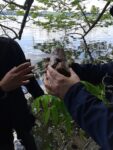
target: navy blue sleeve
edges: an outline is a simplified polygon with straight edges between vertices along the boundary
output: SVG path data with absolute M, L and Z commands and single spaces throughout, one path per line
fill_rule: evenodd
M 15 41 L 11 40 L 10 43 L 11 49 L 12 47 L 13 55 L 14 55 L 13 58 L 15 58 L 15 65 L 17 65 L 17 66 L 21 64 L 22 63 L 26 62 L 26 59 L 24 54 L 19 44 Z M 31 92 L 31 95 L 35 98 L 40 96 L 44 94 L 43 90 L 41 88 L 35 78 L 36 77 L 34 77 L 30 79 L 30 81 L 26 86 L 27 89 L 30 94 Z
M 97 143 L 101 146 L 102 150 L 112 150 L 113 146 L 113 107 L 107 108 L 109 107 L 105 106 L 103 102 L 92 95 L 87 91 L 86 91 L 84 86 L 80 83 L 77 83 L 71 87 L 65 96 L 64 101 L 67 107 L 67 108 L 71 115 L 74 120 L 78 123 L 80 127 L 86 131 Z
M 97 65 L 91 64 L 80 64 L 74 63 L 69 66 L 72 67 L 72 68 L 77 74 L 80 78 L 82 80 L 87 81 L 94 84 L 99 84 L 102 80 L 103 77 L 107 74 L 111 75 L 112 77 L 113 75 L 113 62 L 109 63 L 103 64 L 95 64 Z

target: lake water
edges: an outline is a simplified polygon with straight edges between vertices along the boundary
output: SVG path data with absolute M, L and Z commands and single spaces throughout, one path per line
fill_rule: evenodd
M 26 57 L 31 58 L 33 63 L 37 63 L 36 62 L 41 60 L 42 57 L 45 57 L 44 53 L 43 53 L 39 50 L 34 49 L 33 46 L 37 43 L 42 43 L 46 41 L 52 41 L 52 39 L 54 39 L 58 40 L 58 39 L 62 40 L 63 35 L 64 37 L 64 32 L 52 32 L 48 33 L 47 30 L 46 30 L 41 27 L 37 27 L 32 25 L 32 22 L 29 22 L 29 24 L 27 24 L 27 26 L 24 30 L 21 41 L 17 40 L 19 44 L 20 44 L 22 48 L 25 53 Z M 101 41 L 107 41 L 107 43 L 112 43 L 113 45 L 113 26 L 111 26 L 107 28 L 94 28 L 86 37 L 87 42 L 89 43 Z M 77 48 L 80 44 L 80 40 L 78 40 L 74 41 L 70 40 L 70 45 L 73 49 L 77 49 Z M 14 22 L 7 22 L 10 20 L 8 20 L 3 24 L 9 27 L 10 25 L 11 27 L 13 26 L 15 27 L 20 26 Z M 21 21 L 22 17 L 18 17 L 18 21 Z M 43 17 L 41 18 L 40 16 L 40 20 L 42 19 L 43 21 Z
M 47 30 L 46 30 L 41 27 L 35 27 L 32 25 L 32 21 L 30 24 L 29 22 L 29 27 L 27 27 L 25 28 L 23 33 L 22 38 L 21 40 L 17 40 L 19 44 L 20 44 L 22 48 L 25 53 L 26 57 L 31 58 L 35 64 L 36 61 L 40 61 L 42 57 L 43 58 L 46 57 L 45 53 L 44 53 L 41 51 L 33 48 L 33 46 L 37 43 L 43 43 L 47 41 L 51 42 L 53 38 L 54 39 L 59 40 L 63 35 L 64 37 L 64 33 L 62 32 L 56 32 L 58 33 L 52 32 L 48 33 Z
M 44 53 L 39 50 L 33 48 L 33 46 L 37 43 L 42 43 L 46 41 L 51 41 L 53 39 L 60 39 L 63 35 L 64 37 L 64 33 L 63 32 L 55 33 L 53 32 L 49 33 L 45 30 L 40 27 L 35 27 L 37 28 L 27 28 L 25 29 L 21 40 L 19 41 L 18 39 L 18 41 L 22 48 L 25 53 L 26 57 L 31 58 L 32 62 L 35 63 L 36 63 L 36 62 L 41 60 L 41 58 L 45 57 Z M 110 28 L 94 28 L 86 37 L 87 42 L 89 43 L 101 41 L 107 41 L 107 43 L 112 43 L 113 45 L 113 26 L 108 27 Z M 77 48 L 80 44 L 80 40 L 75 40 L 77 41 L 71 41 L 71 42 L 70 46 L 74 48 L 72 49 L 77 49 Z

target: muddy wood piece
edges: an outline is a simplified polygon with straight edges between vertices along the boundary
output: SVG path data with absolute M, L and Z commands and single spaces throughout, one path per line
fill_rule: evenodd
M 50 59 L 49 64 L 50 65 L 60 73 L 68 77 L 70 76 L 69 68 L 67 63 L 65 53 L 63 48 L 57 48 L 53 50 L 52 50 Z

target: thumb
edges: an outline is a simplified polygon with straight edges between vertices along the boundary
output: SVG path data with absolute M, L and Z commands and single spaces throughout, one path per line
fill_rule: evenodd
M 73 70 L 72 68 L 69 69 L 70 71 L 71 76 L 76 74 Z
M 15 72 L 17 67 L 16 66 L 12 68 L 9 72 L 13 73 L 14 72 Z
M 76 78 L 74 77 L 79 78 L 79 76 L 74 72 L 72 68 L 70 68 L 70 73 L 72 78 L 73 77 Z

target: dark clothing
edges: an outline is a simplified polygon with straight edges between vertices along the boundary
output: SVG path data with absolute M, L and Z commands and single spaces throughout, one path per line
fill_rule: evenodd
M 12 131 L 11 128 L 6 128 L 8 129 L 4 128 L 6 129 L 0 130 L 0 150 L 14 150 L 13 137 Z
M 0 89 L 0 100 L 5 98 L 6 94 L 6 92 L 1 89 L 1 86 Z
M 20 139 L 25 139 L 21 141 L 23 142 L 21 142 L 23 146 L 24 145 L 26 148 L 26 150 L 37 150 L 37 146 L 36 145 L 33 137 L 31 133 L 29 132 L 24 131 L 20 130 L 19 131 L 17 130 L 19 140 Z
M 112 106 L 110 107 L 105 106 L 103 102 L 101 101 L 96 97 L 91 94 L 87 91 L 86 90 L 83 84 L 79 83 L 73 85 L 66 94 L 64 100 L 67 107 L 70 113 L 73 118 L 80 126 L 83 129 L 87 132 L 88 132 L 91 137 L 100 145 L 102 150 L 112 150 L 113 148 L 113 108 Z M 88 64 L 90 65 L 85 65 L 73 64 L 72 67 L 76 73 L 77 73 L 81 80 L 85 80 L 90 82 L 94 84 L 99 84 L 102 80 L 106 73 L 112 76 L 113 78 L 113 62 L 111 63 L 100 65 L 94 65 Z M 112 100 L 113 102 L 113 98 L 112 96 Z
M 18 131 L 19 128 L 22 131 L 29 132 L 34 124 L 34 122 L 35 120 L 33 115 L 31 114 L 27 105 L 27 101 L 24 96 L 24 94 L 22 91 L 21 87 L 19 88 L 17 88 L 17 89 L 7 93 L 7 97 L 2 100 L 0 98 L 0 145 L 2 136 L 1 133 L 5 134 L 4 133 L 3 130 L 8 129 L 14 129 Z M 11 39 L 0 37 L 0 80 L 2 79 L 7 72 L 15 66 L 17 66 L 24 62 L 26 62 L 25 56 L 21 48 L 18 44 L 18 43 L 14 41 Z M 29 82 L 26 86 L 28 90 L 34 98 L 35 98 L 44 94 L 42 90 L 35 79 L 36 78 L 31 78 L 30 83 Z

